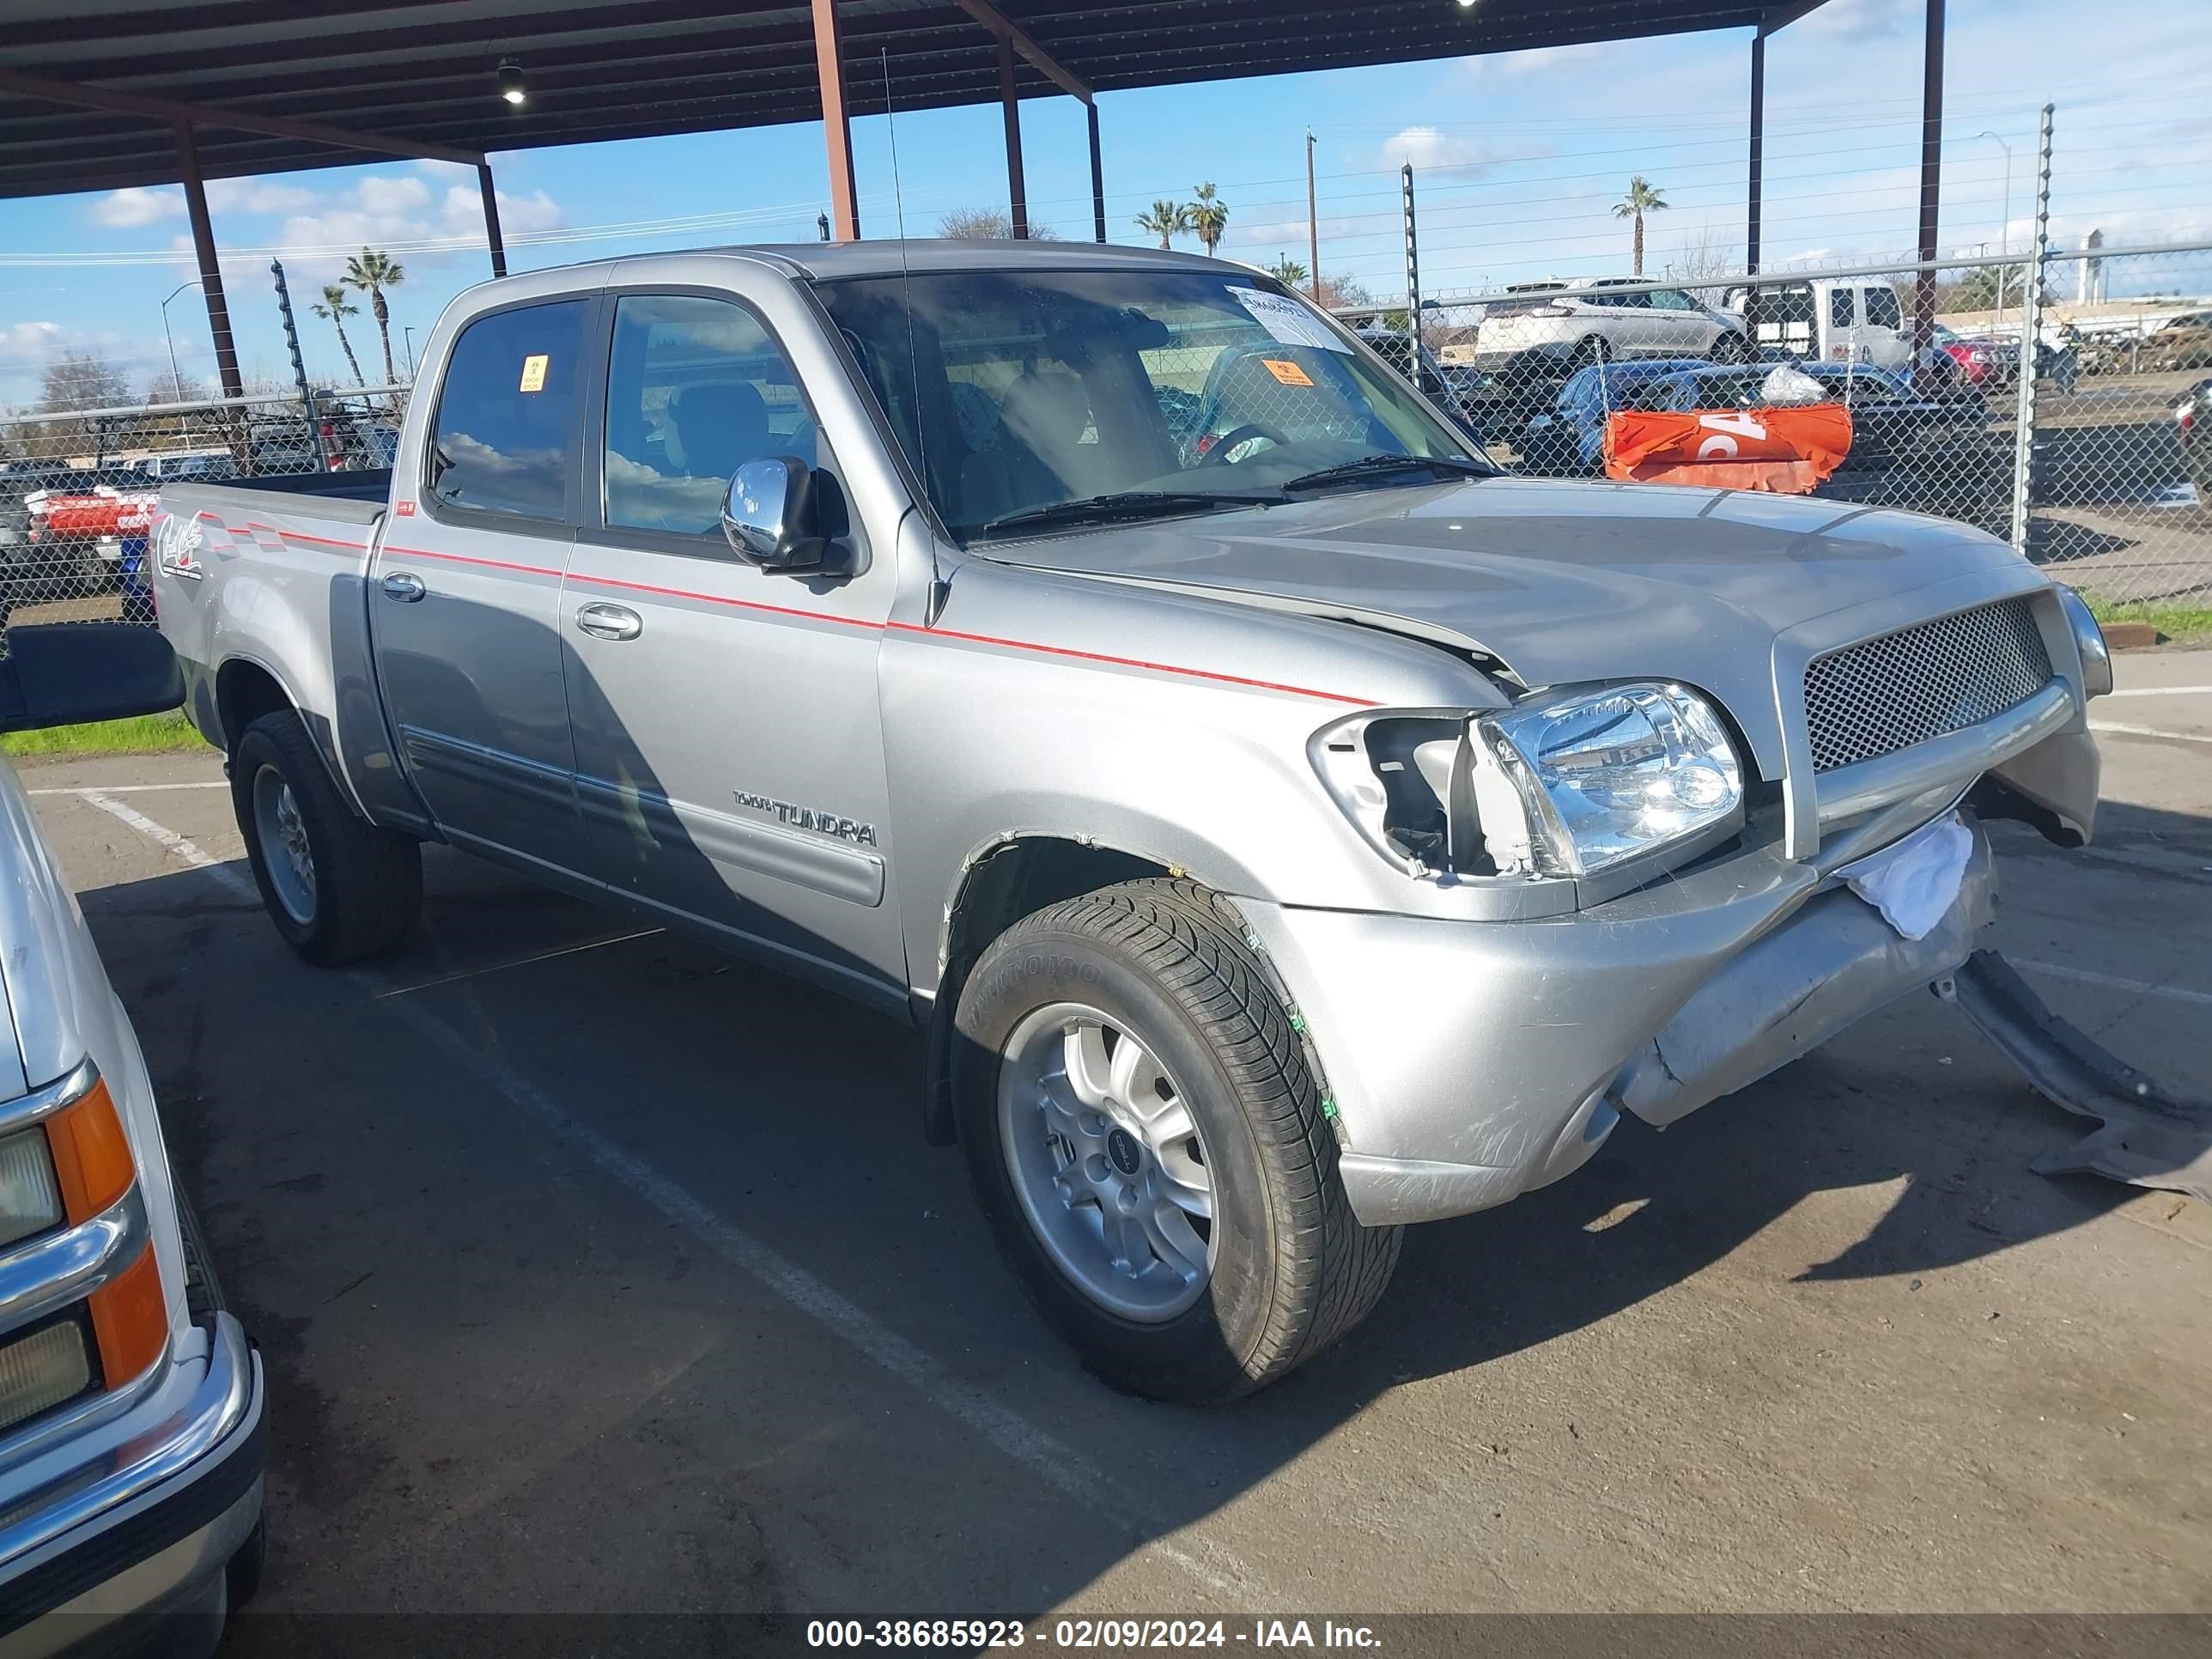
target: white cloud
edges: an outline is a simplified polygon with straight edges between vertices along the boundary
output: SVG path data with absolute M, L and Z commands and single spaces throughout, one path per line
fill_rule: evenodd
M 68 344 L 71 332 L 62 325 L 52 321 L 29 321 L 0 326 L 0 373 L 40 366 Z
M 143 227 L 167 218 L 182 216 L 186 210 L 181 189 L 165 187 L 130 187 L 109 191 L 93 204 L 92 216 L 96 223 L 110 228 L 128 228 Z
M 351 189 L 317 198 L 320 210 L 294 213 L 286 219 L 277 237 L 286 261 L 306 278 L 330 279 L 343 268 L 347 256 L 365 246 L 387 249 L 405 262 L 433 264 L 470 252 L 483 237 L 481 192 L 476 184 L 451 183 L 441 195 L 422 174 L 372 174 L 360 179 Z M 497 198 L 502 228 L 508 234 L 553 228 L 566 223 L 564 210 L 543 190 L 520 198 L 500 192 Z M 448 170 L 424 168 L 432 179 Z M 453 242 L 453 246 L 423 246 Z
M 320 199 L 315 191 L 302 186 L 278 184 L 254 179 L 233 179 L 210 181 L 205 187 L 211 211 L 273 214 L 293 212 L 309 207 Z
M 1425 171 L 1477 169 L 1493 166 L 1503 153 L 1470 137 L 1447 132 L 1435 126 L 1416 125 L 1403 129 L 1382 143 L 1378 157 L 1385 167 L 1412 163 L 1418 173 Z
M 1919 0 L 1827 0 L 1792 27 L 1798 32 L 1851 40 L 1899 39 L 1920 29 L 1923 15 Z

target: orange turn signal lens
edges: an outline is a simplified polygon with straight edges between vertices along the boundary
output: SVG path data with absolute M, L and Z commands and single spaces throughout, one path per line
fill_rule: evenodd
M 47 1121 L 50 1145 L 68 1222 L 74 1226 L 103 1212 L 128 1192 L 137 1176 L 128 1141 L 105 1081 L 96 1081 L 89 1091 Z
M 167 1341 L 169 1328 L 155 1252 L 149 1243 L 135 1263 L 88 1298 L 106 1389 L 112 1389 L 135 1380 L 156 1361 Z

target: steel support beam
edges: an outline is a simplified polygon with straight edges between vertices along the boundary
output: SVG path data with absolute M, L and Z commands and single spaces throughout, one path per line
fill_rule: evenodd
M 1108 240 L 1099 114 L 1094 100 L 1086 105 L 1095 239 L 1101 245 Z
M 1030 34 L 988 0 L 956 0 L 962 9 L 1005 42 L 1010 42 L 1013 49 L 1063 90 L 1088 104 L 1093 101 L 1094 94 L 1089 84 L 1054 58 Z
M 1755 275 L 1760 269 L 1762 234 L 1765 64 L 1765 34 L 1762 33 L 1753 40 L 1751 53 L 1747 168 L 1746 270 Z M 1747 304 L 1756 305 L 1755 295 Z
M 212 338 L 219 381 L 225 398 L 240 398 L 244 393 L 214 239 L 193 130 L 189 124 L 180 124 L 176 130 L 180 166 L 191 229 Z
M 811 0 L 816 57 L 825 133 L 834 234 L 839 241 L 856 240 L 860 238 L 855 177 L 849 126 L 849 108 L 845 85 L 841 29 L 836 0 Z
M 1945 15 L 1945 0 L 1925 0 L 1925 30 L 1923 56 L 1923 99 L 1917 241 L 1917 257 L 1923 266 L 1916 287 L 1913 337 L 1915 373 L 1921 357 L 1932 345 L 1937 298 L 1936 275 L 1927 265 L 1936 258 L 1939 228 L 1942 128 L 1942 125 Z M 2032 356 L 2023 355 L 2027 372 L 2033 373 Z
M 508 274 L 492 171 L 487 162 L 478 164 L 477 169 L 482 198 L 491 267 L 495 278 L 503 277 Z
M 182 126 L 196 125 L 287 138 L 384 155 L 477 165 L 485 158 L 478 152 L 382 136 L 313 122 L 252 114 L 216 106 L 203 106 L 76 83 L 50 81 L 0 68 L 0 91 L 67 106 L 133 115 Z
M 1012 233 L 1014 240 L 1028 240 L 1029 228 L 1014 48 L 1010 38 L 1001 34 L 998 40 L 1000 87 L 1004 125 Z

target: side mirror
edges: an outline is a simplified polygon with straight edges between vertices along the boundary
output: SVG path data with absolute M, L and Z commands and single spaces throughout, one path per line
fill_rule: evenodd
M 817 568 L 828 560 L 831 543 L 823 531 L 815 472 L 796 457 L 787 455 L 747 461 L 732 477 L 720 510 L 725 538 L 738 556 L 766 568 L 792 570 Z
M 0 663 L 0 732 L 15 732 L 150 714 L 177 708 L 185 699 L 179 668 L 168 641 L 155 629 L 134 623 L 102 622 L 10 627 L 8 635 L 9 657 Z

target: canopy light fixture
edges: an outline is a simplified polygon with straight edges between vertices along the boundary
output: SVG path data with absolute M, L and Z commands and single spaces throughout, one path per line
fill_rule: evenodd
M 520 64 L 511 58 L 502 60 L 497 66 L 497 82 L 501 98 L 511 106 L 520 107 L 526 102 L 527 95 Z

